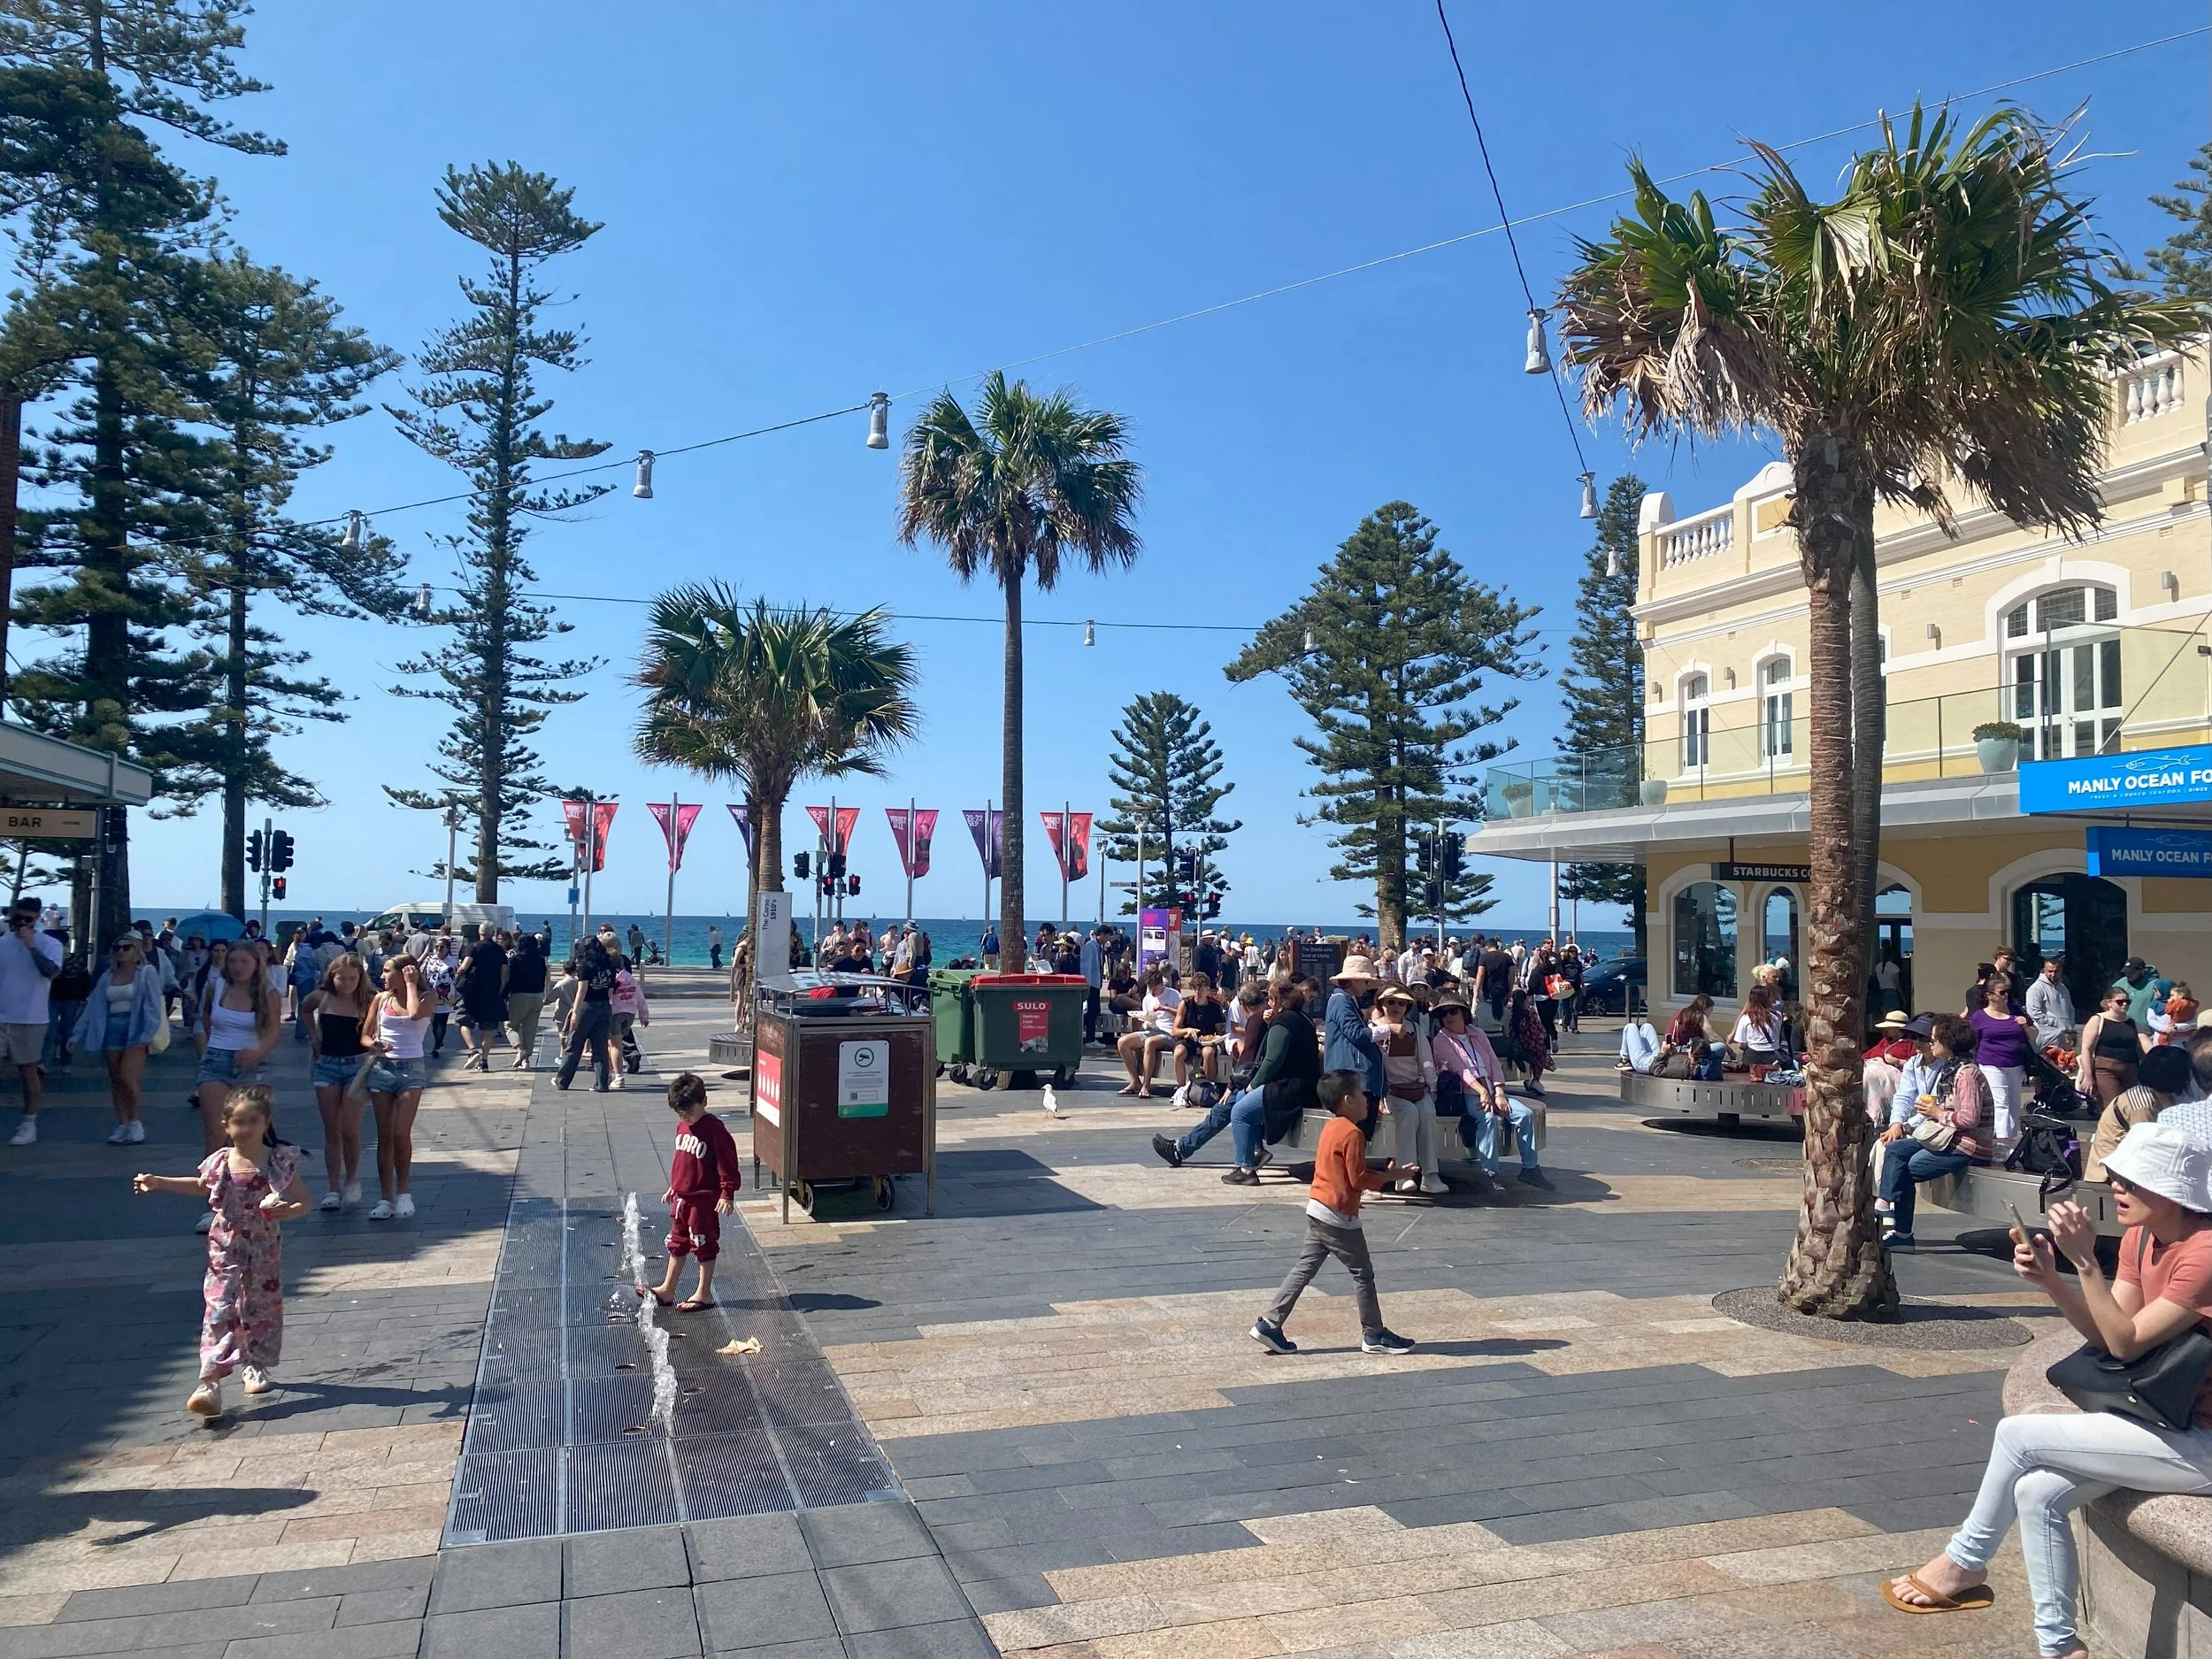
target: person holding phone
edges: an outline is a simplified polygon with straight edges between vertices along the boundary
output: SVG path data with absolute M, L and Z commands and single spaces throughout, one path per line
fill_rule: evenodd
M 1997 1425 L 1989 1462 L 1971 1511 L 1942 1551 L 1916 1571 L 1884 1583 L 1883 1598 L 1901 1613 L 1930 1616 L 1987 1608 L 1995 1597 L 1986 1581 L 1988 1563 L 2017 1515 L 2039 1651 L 2048 1659 L 2087 1659 L 2077 1623 L 2078 1560 L 2069 1517 L 2085 1502 L 2116 1489 L 2194 1494 L 2212 1493 L 2212 1379 L 2207 1380 L 2187 1428 L 2171 1431 L 2109 1411 L 2009 1415 Z M 2116 1279 L 2108 1279 L 2097 1256 L 2094 1224 L 2085 1209 L 2064 1201 L 2051 1206 L 2048 1235 L 2028 1233 L 2016 1212 L 2014 1271 L 2043 1292 L 2085 1340 L 2119 1360 L 2132 1360 L 2198 1326 L 2212 1328 L 2212 1151 L 2174 1125 L 2153 1122 L 2133 1127 L 2106 1164 L 2122 1225 Z M 2073 1267 L 2071 1280 L 2061 1274 L 2056 1257 L 2062 1253 Z

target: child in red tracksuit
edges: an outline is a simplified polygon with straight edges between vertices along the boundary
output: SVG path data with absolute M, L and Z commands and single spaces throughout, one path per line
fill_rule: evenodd
M 661 1306 L 671 1306 L 687 1255 L 696 1256 L 699 1278 L 695 1294 L 676 1306 L 680 1311 L 697 1311 L 713 1307 L 712 1281 L 719 1249 L 720 1216 L 730 1213 L 741 1182 L 737 1149 L 727 1127 L 707 1110 L 707 1087 L 698 1076 L 685 1071 L 668 1086 L 669 1104 L 681 1120 L 672 1162 L 669 1189 L 663 1195 L 671 1213 L 671 1228 L 665 1242 L 668 1259 L 667 1272 L 659 1286 L 637 1286 L 640 1296 L 651 1295 Z

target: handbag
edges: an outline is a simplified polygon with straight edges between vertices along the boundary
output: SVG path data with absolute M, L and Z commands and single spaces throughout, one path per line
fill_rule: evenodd
M 2212 1335 L 2200 1324 L 2127 1362 L 2117 1359 L 2091 1343 L 2048 1368 L 2046 1379 L 2083 1410 L 2113 1412 L 2168 1431 L 2186 1431 L 2193 1426 L 2197 1400 L 2212 1365 Z M 2139 1278 L 2149 1240 L 2147 1230 L 2139 1237 Z
M 1919 1145 L 1935 1152 L 1951 1151 L 1958 1135 L 1957 1127 L 1947 1121 L 1924 1117 L 1917 1118 L 1909 1126 L 1909 1133 Z

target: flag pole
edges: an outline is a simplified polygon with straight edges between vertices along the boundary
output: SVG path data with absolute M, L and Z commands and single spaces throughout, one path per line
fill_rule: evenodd
M 1061 843 L 1059 858 L 1062 890 L 1062 933 L 1067 932 L 1069 922 L 1069 869 L 1071 859 L 1070 829 L 1071 826 L 1070 802 L 1064 800 Z
M 672 966 L 672 915 L 673 890 L 680 854 L 680 800 L 679 792 L 672 791 L 669 822 L 666 827 L 669 841 L 669 870 L 664 921 L 664 959 L 666 965 Z
M 906 892 L 905 919 L 910 926 L 915 921 L 913 895 L 914 879 L 912 869 L 916 818 L 915 797 L 910 797 L 906 841 L 902 862 L 906 871 Z

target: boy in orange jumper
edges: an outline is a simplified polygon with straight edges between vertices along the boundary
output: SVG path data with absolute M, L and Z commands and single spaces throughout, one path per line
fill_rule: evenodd
M 1307 1240 L 1299 1261 L 1280 1286 L 1269 1310 L 1255 1322 L 1249 1335 L 1276 1354 L 1297 1351 L 1282 1329 L 1301 1295 L 1329 1256 L 1342 1261 L 1354 1281 L 1363 1333 L 1362 1351 L 1371 1354 L 1402 1355 L 1413 1349 L 1413 1340 L 1391 1332 L 1383 1325 L 1371 1258 L 1359 1213 L 1364 1192 L 1381 1189 L 1405 1171 L 1394 1160 L 1379 1173 L 1366 1167 L 1366 1141 L 1360 1126 L 1369 1112 L 1361 1074 L 1348 1069 L 1326 1072 L 1317 1084 L 1317 1099 L 1334 1114 L 1320 1135 L 1307 1210 Z

